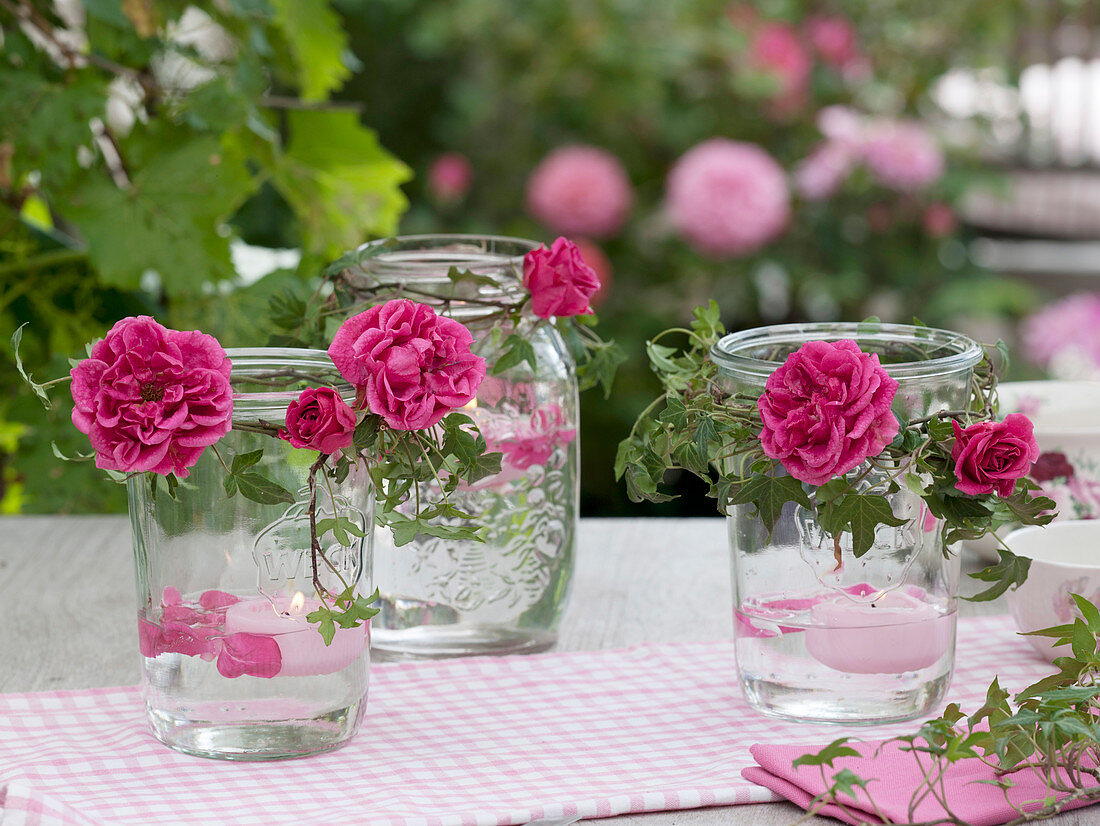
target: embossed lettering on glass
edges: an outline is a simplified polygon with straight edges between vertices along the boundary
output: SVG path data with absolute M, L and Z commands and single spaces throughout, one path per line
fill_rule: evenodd
M 484 526 L 484 543 L 419 536 L 409 545 L 395 547 L 388 531 L 379 528 L 375 551 L 381 613 L 372 620 L 373 650 L 395 657 L 428 657 L 539 651 L 553 646 L 572 577 L 579 494 L 579 447 L 577 384 L 573 360 L 557 331 L 551 326 L 529 324 L 512 331 L 526 338 L 534 349 L 536 366 L 523 362 L 483 381 L 476 398 L 464 411 L 475 419 L 491 450 L 502 453 L 502 473 L 459 491 L 454 503 Z M 475 351 L 493 364 L 500 354 L 499 343 L 489 336 L 487 318 L 495 304 L 523 301 L 527 294 L 522 285 L 523 256 L 538 245 L 532 242 L 507 238 L 451 235 L 406 237 L 367 246 L 359 264 L 340 273 L 337 289 L 348 293 L 355 311 L 397 295 L 423 302 L 466 325 L 476 337 Z M 451 267 L 485 276 L 476 283 L 454 282 L 446 276 Z

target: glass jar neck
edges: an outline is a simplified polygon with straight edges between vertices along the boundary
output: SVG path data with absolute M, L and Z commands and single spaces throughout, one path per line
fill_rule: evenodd
M 471 235 L 424 235 L 402 237 L 368 243 L 347 258 L 351 263 L 332 277 L 338 292 L 342 292 L 356 311 L 395 298 L 406 298 L 433 306 L 440 313 L 466 323 L 479 320 L 519 306 L 528 295 L 522 281 L 524 256 L 538 246 L 535 242 L 517 238 Z M 469 279 L 451 278 L 453 273 L 468 271 L 477 277 Z
M 876 323 L 809 323 L 778 325 L 750 329 L 725 336 L 712 348 L 710 356 L 722 376 L 742 384 L 763 387 L 771 373 L 784 363 L 788 356 L 810 341 L 854 340 L 864 352 L 877 354 L 885 371 L 902 384 L 967 374 L 983 359 L 983 347 L 969 337 L 952 331 L 911 325 Z
M 284 425 L 287 405 L 308 388 L 333 387 L 350 406 L 355 402 L 355 391 L 343 378 L 326 352 L 319 350 L 284 348 L 240 348 L 226 350 L 232 365 L 230 380 L 233 391 L 233 424 L 253 424 L 261 420 L 276 425 Z

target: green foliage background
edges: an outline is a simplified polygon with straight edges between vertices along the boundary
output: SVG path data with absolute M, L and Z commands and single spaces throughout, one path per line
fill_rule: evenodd
M 933 201 L 951 203 L 989 172 L 968 152 L 954 152 L 947 176 L 920 197 L 887 192 L 860 173 L 826 203 L 795 203 L 790 229 L 752 257 L 717 261 L 701 256 L 669 231 L 661 210 L 665 176 L 677 157 L 701 140 L 720 135 L 761 144 L 789 171 L 821 140 L 813 115 L 832 102 L 891 117 L 936 114 L 927 101 L 931 82 L 951 65 L 1004 65 L 1033 6 L 1020 0 L 965 0 L 947 5 L 905 0 L 761 0 L 752 4 L 710 0 L 288 0 L 85 0 L 77 27 L 46 0 L 0 0 L 0 341 L 25 320 L 24 358 L 39 380 L 67 372 L 67 359 L 124 314 L 147 313 L 176 328 L 202 327 L 230 347 L 267 341 L 266 300 L 286 288 L 304 292 L 326 263 L 367 238 L 402 232 L 467 231 L 553 238 L 523 211 L 523 189 L 530 170 L 551 149 L 571 141 L 600 145 L 622 159 L 635 189 L 635 209 L 623 232 L 601 244 L 613 267 L 613 285 L 601 310 L 601 333 L 617 339 L 631 355 L 610 401 L 588 393 L 583 408 L 584 506 L 589 514 L 640 513 L 612 478 L 615 445 L 657 387 L 646 366 L 644 341 L 658 330 L 688 320 L 693 306 L 715 297 L 727 328 L 806 318 L 859 318 L 870 312 L 948 324 L 962 312 L 1012 317 L 1036 302 L 1031 290 L 974 269 L 965 256 L 965 233 L 932 240 L 920 226 L 924 207 Z M 50 443 L 67 454 L 88 448 L 62 406 L 44 413 L 19 381 L 7 351 L 0 355 L 0 508 L 9 511 L 90 511 L 122 508 L 121 491 L 88 465 L 60 466 Z M 871 72 L 856 82 L 817 61 L 805 105 L 781 117 L 768 106 L 778 80 L 748 62 L 752 20 L 802 26 L 811 15 L 842 14 L 854 22 Z M 253 244 L 302 249 L 299 267 L 242 286 L 233 271 L 228 244 L 236 237 Z M 464 153 L 475 167 L 474 187 L 458 204 L 436 202 L 424 181 L 432 159 L 444 150 Z M 224 30 L 229 47 L 214 51 L 179 24 L 192 6 Z M 122 84 L 139 101 L 133 126 L 120 130 L 105 113 Z M 777 274 L 789 287 L 778 304 L 758 288 Z M 65 30 L 82 31 L 87 41 L 66 47 Z M 702 495 L 680 501 L 710 513 Z M 60 41 L 41 48 L 42 32 Z

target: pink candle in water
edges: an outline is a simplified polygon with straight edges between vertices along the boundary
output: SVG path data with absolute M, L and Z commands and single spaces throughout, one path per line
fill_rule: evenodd
M 333 673 L 346 668 L 362 654 L 368 640 L 366 625 L 348 629 L 338 628 L 330 645 L 326 645 L 318 630 L 318 626 L 307 621 L 306 616 L 321 605 L 317 599 L 303 599 L 297 594 L 295 598 L 280 596 L 274 598 L 274 604 L 265 597 L 237 602 L 226 609 L 224 628 L 227 635 L 240 632 L 272 636 L 281 650 L 281 667 L 277 676 L 307 676 Z
M 806 629 L 806 649 L 818 662 L 842 672 L 865 674 L 894 674 L 929 667 L 938 661 L 951 644 L 952 632 L 951 616 L 943 614 L 934 606 L 903 592 L 890 592 L 872 601 L 855 601 L 839 595 L 816 604 L 810 610 L 811 626 Z

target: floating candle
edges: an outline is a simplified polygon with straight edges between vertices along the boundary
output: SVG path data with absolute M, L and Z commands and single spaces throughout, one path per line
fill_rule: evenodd
M 226 608 L 224 630 L 227 635 L 240 632 L 271 636 L 277 643 L 281 653 L 281 667 L 277 676 L 307 676 L 334 673 L 347 667 L 363 653 L 368 641 L 366 625 L 348 629 L 338 628 L 330 645 L 326 645 L 318 630 L 318 626 L 307 621 L 306 616 L 321 605 L 317 599 L 306 599 L 299 594 L 294 598 L 279 595 L 272 601 L 264 597 L 239 602 Z
M 810 609 L 810 625 L 806 630 L 806 648 L 818 662 L 842 672 L 865 674 L 894 674 L 926 668 L 937 662 L 952 643 L 953 615 L 944 614 L 934 606 L 907 593 L 890 592 L 872 601 L 855 601 L 839 595 L 816 604 Z

